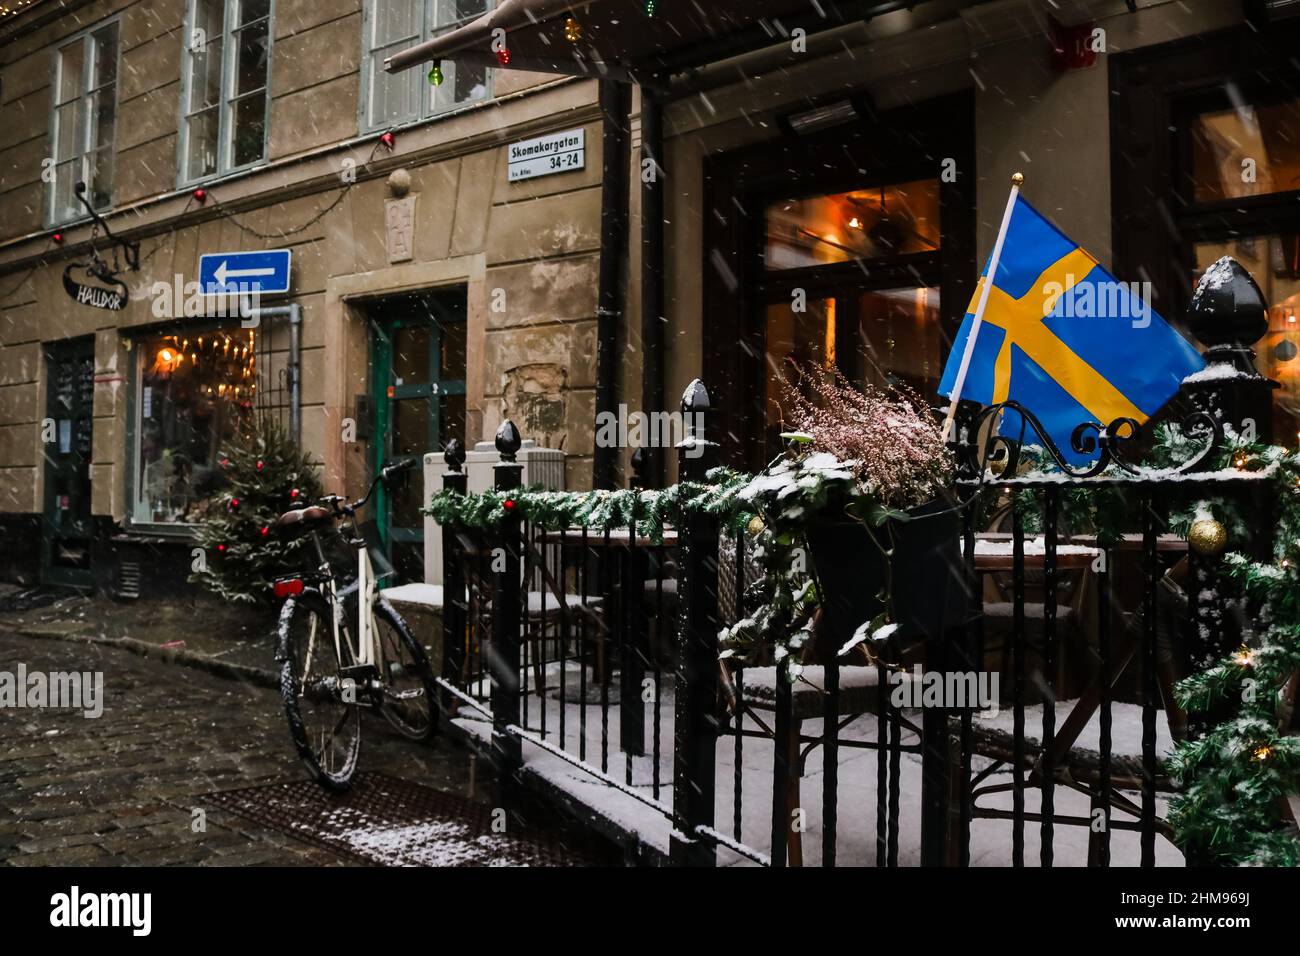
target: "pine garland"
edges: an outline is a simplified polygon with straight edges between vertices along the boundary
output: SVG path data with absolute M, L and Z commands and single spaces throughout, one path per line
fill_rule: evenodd
M 1180 847 L 1197 849 L 1210 863 L 1300 866 L 1300 835 L 1287 810 L 1287 796 L 1300 793 L 1300 738 L 1290 733 L 1291 714 L 1285 691 L 1300 669 L 1300 583 L 1295 570 L 1300 557 L 1300 456 L 1283 448 L 1233 440 L 1219 464 L 1270 474 L 1277 509 L 1273 561 L 1258 561 L 1238 553 L 1224 555 L 1224 572 L 1241 587 L 1248 602 L 1259 608 L 1257 629 L 1249 644 L 1179 683 L 1175 691 L 1179 705 L 1192 712 L 1229 712 L 1204 736 L 1179 744 L 1170 760 L 1171 770 L 1183 789 L 1171 803 L 1169 819 Z M 1241 521 L 1230 501 L 1216 500 L 1198 505 Z
M 435 492 L 424 512 L 439 523 L 482 530 L 495 530 L 509 513 L 543 530 L 556 531 L 582 526 L 599 532 L 633 527 L 656 543 L 662 543 L 664 528 L 682 524 L 692 513 L 718 517 L 730 531 L 742 529 L 750 517 L 736 495 L 750 482 L 750 476 L 722 467 L 709 471 L 707 483 L 685 481 L 662 490 L 631 489 L 566 492 L 535 487 L 500 491 L 495 489 L 475 494 L 462 494 L 445 489 Z

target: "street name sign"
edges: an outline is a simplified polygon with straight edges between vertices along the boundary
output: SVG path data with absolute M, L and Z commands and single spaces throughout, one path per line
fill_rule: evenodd
M 510 144 L 508 154 L 508 181 L 513 182 L 560 173 L 580 170 L 585 167 L 585 129 L 575 129 Z

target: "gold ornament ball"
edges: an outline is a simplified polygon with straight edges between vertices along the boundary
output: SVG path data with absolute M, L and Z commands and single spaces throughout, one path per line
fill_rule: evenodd
M 750 536 L 757 536 L 764 530 L 765 526 L 763 519 L 759 516 L 755 515 L 750 520 L 747 525 L 747 531 Z
M 1013 185 L 1018 187 L 1023 185 L 1024 181 L 1024 177 L 1022 173 L 1016 172 L 1011 177 Z
M 1192 548 L 1202 555 L 1213 556 L 1222 551 L 1227 541 L 1227 533 L 1223 524 L 1214 519 L 1199 519 L 1192 524 L 1189 531 L 1187 540 Z

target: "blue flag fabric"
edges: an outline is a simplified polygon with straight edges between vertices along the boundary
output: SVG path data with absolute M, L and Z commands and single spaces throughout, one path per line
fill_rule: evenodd
M 1135 283 L 1120 283 L 1090 255 L 1056 228 L 1018 195 L 960 398 L 991 405 L 1010 399 L 1022 404 L 1039 419 L 1064 456 L 1078 464 L 1096 457 L 1073 453 L 1069 440 L 1076 426 L 1089 420 L 1105 426 L 1121 416 L 1144 423 L 1175 394 L 1184 378 L 1205 366 L 1200 354 L 1150 307 Z M 950 399 L 988 271 L 987 262 L 949 357 L 938 391 Z M 1020 416 L 1007 412 L 999 432 L 1017 438 Z M 1027 429 L 1026 441 L 1034 440 L 1032 429 Z

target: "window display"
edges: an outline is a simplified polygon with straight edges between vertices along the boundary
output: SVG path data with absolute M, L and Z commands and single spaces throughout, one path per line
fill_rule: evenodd
M 224 481 L 219 458 L 225 442 L 251 419 L 257 387 L 256 379 L 255 332 L 235 326 L 154 336 L 140 343 L 138 387 L 135 418 L 137 455 L 134 518 L 137 522 L 180 524 L 198 521 L 217 500 Z

